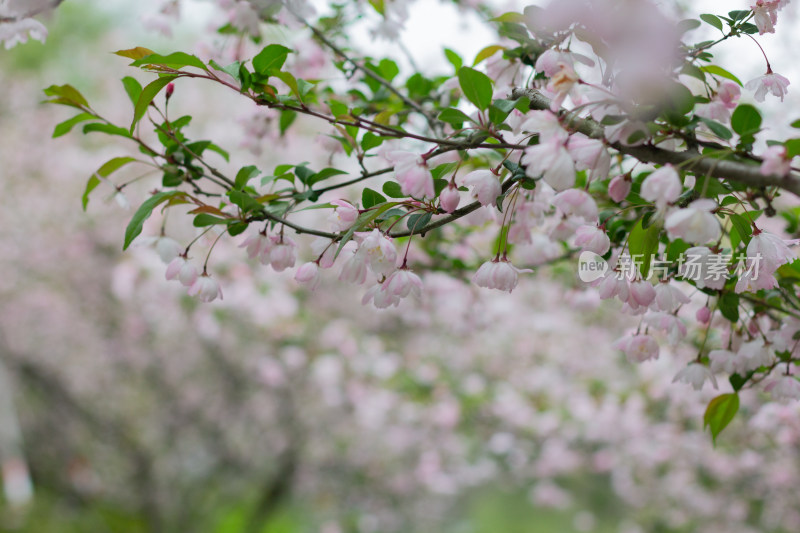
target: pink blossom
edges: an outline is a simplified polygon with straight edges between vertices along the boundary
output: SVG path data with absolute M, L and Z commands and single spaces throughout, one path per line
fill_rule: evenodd
M 708 324 L 711 319 L 711 311 L 708 306 L 704 306 L 696 311 L 695 317 L 698 322 L 702 324 Z
M 526 175 L 533 179 L 543 178 L 545 182 L 559 192 L 573 186 L 575 182 L 575 168 L 572 158 L 561 140 L 555 139 L 526 148 L 520 163 L 526 167 Z
M 416 274 L 405 268 L 401 268 L 389 275 L 382 285 L 381 290 L 386 291 L 395 296 L 402 298 L 412 295 L 417 298 L 421 297 L 423 286 L 421 279 Z
M 280 272 L 294 266 L 296 259 L 295 255 L 296 245 L 294 241 L 286 237 L 278 236 L 272 236 L 272 242 L 273 244 L 269 250 L 268 255 L 262 253 L 261 260 L 263 264 L 269 264 L 275 271 Z
M 484 206 L 489 205 L 496 205 L 496 198 L 502 194 L 502 186 L 497 176 L 490 170 L 482 169 L 473 171 L 464 176 L 462 181 L 464 185 L 472 187 L 471 195 L 476 199 Z
M 456 187 L 450 184 L 443 189 L 439 196 L 440 206 L 445 212 L 450 213 L 454 212 L 458 207 L 461 198 L 460 193 Z
M 746 83 L 745 88 L 751 91 L 755 91 L 754 98 L 759 102 L 764 102 L 766 93 L 770 93 L 780 98 L 782 102 L 787 92 L 787 88 L 790 83 L 788 79 L 779 74 L 775 73 L 768 69 L 767 73 Z
M 202 301 L 208 303 L 218 298 L 222 299 L 222 292 L 218 282 L 205 273 L 198 277 L 188 290 L 188 294 L 191 296 L 196 296 Z
M 691 299 L 672 283 L 667 282 L 665 283 L 659 283 L 655 288 L 655 298 L 652 307 L 655 310 L 671 313 L 677 310 L 681 305 L 689 303 Z
M 538 71 L 544 73 L 548 78 L 552 77 L 561 69 L 561 65 L 564 64 L 573 66 L 572 55 L 570 52 L 551 48 L 540 54 L 535 63 L 534 68 Z
M 727 374 L 734 374 L 737 370 L 737 354 L 728 350 L 713 350 L 709 352 L 710 368 L 712 372 L 723 372 Z
M 511 292 L 517 286 L 520 273 L 527 273 L 533 271 L 529 269 L 518 269 L 505 259 L 499 260 L 484 262 L 472 278 L 473 283 L 481 287 L 506 291 Z
M 401 298 L 387 291 L 383 290 L 383 284 L 376 284 L 369 288 L 365 293 L 362 299 L 362 305 L 365 305 L 371 302 L 377 309 L 385 309 L 391 306 L 398 306 Z
M 711 212 L 719 207 L 714 200 L 707 199 L 701 199 L 693 202 L 686 208 L 673 210 L 667 217 L 665 221 L 665 227 L 671 240 L 679 238 L 689 243 L 702 244 L 717 240 L 721 234 L 721 228 L 717 217 Z
M 7 50 L 21 43 L 26 43 L 29 37 L 44 43 L 49 32 L 45 26 L 38 21 L 32 18 L 25 18 L 20 20 L 4 23 L 0 23 L 0 42 L 4 42 L 4 45 Z
M 644 317 L 644 322 L 651 327 L 666 333 L 668 341 L 671 345 L 675 345 L 683 339 L 687 333 L 687 329 L 682 320 L 673 314 L 661 312 L 651 312 Z
M 673 379 L 672 383 L 681 382 L 691 385 L 697 391 L 701 390 L 706 381 L 710 381 L 714 389 L 718 389 L 718 386 L 715 378 L 709 369 L 704 365 L 697 363 L 691 363 L 678 372 Z
M 592 196 L 582 189 L 577 189 L 573 188 L 557 193 L 553 198 L 552 202 L 564 216 L 576 217 L 588 222 L 596 222 L 598 219 L 598 210 L 597 205 Z
M 258 232 L 249 236 L 240 244 L 239 248 L 246 248 L 247 254 L 250 259 L 255 259 L 263 256 L 267 256 L 272 245 L 270 238 L 264 232 Z
M 796 400 L 800 399 L 800 383 L 793 375 L 782 375 L 782 376 L 771 378 L 767 383 L 764 388 L 765 391 L 770 393 L 775 400 L 781 401 Z
M 746 250 L 748 258 L 761 257 L 761 264 L 762 270 L 766 270 L 773 272 L 779 267 L 784 264 L 795 260 L 796 256 L 783 239 L 774 234 L 763 231 L 755 230 Z
M 372 271 L 378 275 L 387 275 L 396 269 L 397 253 L 394 245 L 392 241 L 381 233 L 378 229 L 374 229 L 369 233 L 356 233 L 355 236 L 359 243 L 359 247 L 357 253 L 365 257 Z
M 397 181 L 401 184 L 401 190 L 403 194 L 417 198 L 433 198 L 435 194 L 432 175 L 424 159 L 421 155 L 412 152 L 400 151 L 393 151 L 386 154 L 386 158 L 393 163 Z
M 311 250 L 318 256 L 318 264 L 320 268 L 325 269 L 331 268 L 335 262 L 338 245 L 325 237 L 320 237 L 311 242 Z
M 554 94 L 550 107 L 551 112 L 559 110 L 564 101 L 580 79 L 570 64 L 559 61 L 557 71 L 551 76 L 546 88 L 550 92 Z
M 363 284 L 366 279 L 367 273 L 367 256 L 363 253 L 353 252 L 343 264 L 338 280 L 358 284 Z
M 355 222 L 359 215 L 359 210 L 349 202 L 341 199 L 329 202 L 337 207 L 335 209 L 328 217 L 328 221 L 334 231 L 347 231 Z
M 683 187 L 677 172 L 671 165 L 665 165 L 646 177 L 642 184 L 640 193 L 643 199 L 653 202 L 662 210 L 666 205 L 675 201 L 680 197 Z
M 603 143 L 596 139 L 591 139 L 581 134 L 575 134 L 570 137 L 567 148 L 574 161 L 576 170 L 589 170 L 589 180 L 600 179 L 605 179 L 608 175 L 611 163 L 611 156 Z
M 632 184 L 632 180 L 628 174 L 615 176 L 609 183 L 608 192 L 610 199 L 616 202 L 622 202 L 627 197 L 631 190 Z
M 743 372 L 757 369 L 762 366 L 768 366 L 774 361 L 775 357 L 774 352 L 770 346 L 766 344 L 762 338 L 757 338 L 752 341 L 744 343 L 739 347 L 735 363 L 738 372 Z
M 628 300 L 630 296 L 630 282 L 616 271 L 609 271 L 604 277 L 595 282 L 601 299 L 608 299 L 617 297 L 624 302 Z
M 656 341 L 650 335 L 641 335 L 627 336 L 619 339 L 613 343 L 613 347 L 622 351 L 626 356 L 630 362 L 642 362 L 653 359 L 658 359 L 659 355 L 659 347 Z
M 791 170 L 791 158 L 787 158 L 787 151 L 785 145 L 774 145 L 767 148 L 762 155 L 763 160 L 759 170 L 762 175 L 776 175 L 785 176 L 789 174 Z
M 755 4 L 751 6 L 754 15 L 753 20 L 759 31 L 760 36 L 766 33 L 775 33 L 774 25 L 777 23 L 777 12 L 788 3 L 788 0 L 757 0 Z
M 163 262 L 168 264 L 178 256 L 182 252 L 183 248 L 178 242 L 171 238 L 161 235 L 155 242 L 155 249 L 161 260 Z
M 534 110 L 525 115 L 525 119 L 519 126 L 520 131 L 527 131 L 533 133 L 537 133 L 541 142 L 546 142 L 555 139 L 566 141 L 569 136 L 568 132 L 563 128 L 557 116 L 549 110 Z
M 773 273 L 763 269 L 758 270 L 751 268 L 744 271 L 739 277 L 734 289 L 735 293 L 750 292 L 756 292 L 763 289 L 771 289 L 778 286 L 778 282 Z
M 605 128 L 605 138 L 610 143 L 618 143 L 631 146 L 643 144 L 651 135 L 646 123 L 636 120 L 623 120 L 623 121 Z
M 641 307 L 649 307 L 653 302 L 656 296 L 655 289 L 651 283 L 643 280 L 630 283 L 629 288 L 630 293 L 627 302 L 634 309 Z
M 197 268 L 192 264 L 188 262 L 185 256 L 178 256 L 169 263 L 166 270 L 166 280 L 179 280 L 181 284 L 188 287 L 193 285 L 199 276 Z
M 299 283 L 308 286 L 313 291 L 318 287 L 320 280 L 320 275 L 319 268 L 316 262 L 307 262 L 299 267 L 295 274 L 295 280 Z
M 701 289 L 708 287 L 715 290 L 721 290 L 726 283 L 728 271 L 726 266 L 728 261 L 722 255 L 713 253 L 708 247 L 701 246 L 687 249 L 684 255 L 685 260 L 680 264 L 678 272 L 680 276 L 695 282 L 696 286 Z M 715 268 L 722 265 L 722 268 Z
M 581 247 L 581 249 L 591 251 L 599 255 L 604 255 L 610 248 L 610 239 L 604 230 L 596 226 L 582 225 L 576 229 L 576 237 L 574 242 L 575 246 Z

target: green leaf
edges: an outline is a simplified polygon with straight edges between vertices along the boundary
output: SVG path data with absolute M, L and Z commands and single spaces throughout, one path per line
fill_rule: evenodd
M 134 61 L 130 66 L 163 65 L 174 69 L 178 69 L 189 66 L 197 68 L 202 70 L 207 71 L 208 69 L 204 62 L 195 56 L 184 52 L 175 52 L 167 55 L 151 54 Z
M 379 204 L 386 202 L 386 198 L 379 193 L 369 188 L 365 188 L 362 193 L 362 205 L 363 209 L 369 209 Z
M 52 137 L 57 138 L 66 134 L 69 133 L 76 124 L 89 120 L 95 119 L 95 116 L 87 113 L 81 113 L 56 125 Z
M 724 318 L 725 318 L 734 324 L 739 321 L 739 306 L 740 298 L 738 294 L 731 292 L 726 292 L 718 299 L 718 304 L 720 311 Z
M 294 173 L 297 177 L 302 183 L 307 184 L 307 181 L 316 173 L 305 165 L 297 165 L 295 169 Z
M 161 77 L 148 84 L 142 91 L 135 106 L 134 117 L 130 129 L 130 133 L 132 134 L 136 125 L 146 112 L 147 108 L 158 93 L 171 82 L 175 80 L 177 76 L 171 75 Z
M 759 131 L 762 121 L 761 113 L 753 106 L 749 104 L 740 104 L 734 111 L 731 118 L 731 126 L 735 132 L 742 136 L 755 133 Z
M 142 87 L 138 80 L 130 76 L 126 76 L 121 80 L 125 89 L 125 90 L 134 106 L 135 106 L 140 96 L 142 91 Z
M 721 31 L 723 30 L 723 23 L 719 18 L 714 15 L 710 14 L 701 14 L 700 19 Z
M 129 157 L 116 157 L 104 163 L 89 179 L 82 197 L 82 205 L 84 212 L 87 208 L 90 194 L 100 183 L 102 178 L 106 178 L 120 168 L 132 162 L 137 161 L 135 158 Z
M 680 33 L 684 33 L 693 30 L 697 28 L 701 25 L 701 22 L 695 19 L 685 19 L 678 22 L 677 28 Z
M 309 177 L 306 183 L 310 187 L 320 182 L 328 179 L 334 176 L 339 175 L 347 174 L 347 172 L 339 169 L 333 168 L 325 168 Z
M 458 72 L 459 83 L 466 98 L 481 110 L 486 110 L 491 103 L 492 93 L 492 83 L 489 77 L 482 73 L 469 67 L 461 67 Z
M 735 11 L 730 11 L 728 14 L 730 18 L 736 21 L 744 19 L 749 15 L 751 11 L 749 10 L 733 10 Z
M 463 66 L 463 61 L 459 55 L 455 52 L 449 48 L 445 48 L 444 53 L 447 59 L 453 66 L 456 72 Z
M 281 112 L 279 122 L 279 127 L 280 135 L 283 136 L 287 130 L 295 120 L 297 116 L 297 112 L 290 110 L 285 110 Z
M 370 132 L 366 132 L 363 137 L 361 141 L 361 147 L 364 152 L 366 152 L 373 148 L 380 146 L 383 143 L 384 139 L 383 137 L 376 135 Z
M 388 81 L 391 81 L 399 74 L 400 70 L 396 62 L 390 59 L 382 59 L 378 65 L 379 69 L 379 73 L 382 77 Z
M 248 213 L 248 212 L 261 210 L 264 206 L 256 200 L 250 195 L 244 192 L 236 190 L 228 191 L 228 196 L 233 204 L 238 206 L 243 212 Z
M 726 127 L 720 123 L 713 120 L 702 117 L 698 117 L 700 121 L 707 125 L 710 130 L 716 135 L 722 139 L 726 140 L 730 140 L 733 135 L 731 131 Z
M 452 125 L 455 127 L 459 127 L 465 122 L 476 122 L 463 112 L 457 109 L 453 108 L 446 108 L 440 113 L 438 118 L 442 121 Z
M 89 106 L 88 102 L 79 91 L 69 84 L 59 86 L 53 85 L 43 90 L 47 96 L 55 97 L 47 102 L 54 103 L 75 107 L 81 109 L 90 107 Z
M 406 222 L 408 230 L 413 232 L 418 233 L 429 224 L 432 218 L 432 214 L 429 211 L 424 213 L 417 213 L 409 216 Z
M 733 74 L 723 68 L 716 65 L 707 65 L 699 68 L 704 71 L 711 74 L 720 76 L 731 80 L 737 83 L 738 85 L 743 86 L 742 82 Z
M 256 72 L 263 75 L 269 75 L 271 69 L 280 70 L 286 60 L 288 55 L 292 50 L 284 46 L 275 44 L 270 44 L 263 49 L 252 60 L 253 66 Z
M 388 181 L 383 184 L 382 190 L 388 197 L 397 199 L 400 198 L 406 198 L 408 195 L 403 194 L 399 183 L 392 181 Z
M 787 152 L 786 156 L 790 159 L 800 154 L 800 138 L 793 138 L 795 139 L 790 139 L 784 142 L 784 146 L 786 147 Z
M 506 47 L 499 45 L 491 45 L 484 48 L 477 54 L 473 63 L 473 67 L 477 65 L 484 60 L 490 57 L 496 53 L 501 50 L 505 50 Z
M 244 188 L 250 180 L 257 176 L 260 172 L 256 166 L 250 165 L 242 168 L 238 171 L 234 181 L 234 187 L 240 190 Z
M 92 123 L 84 126 L 82 131 L 85 134 L 92 132 L 98 132 L 130 138 L 132 134 L 126 129 L 112 124 L 98 123 Z
M 201 213 L 196 216 L 193 221 L 194 227 L 204 227 L 221 224 L 226 224 L 230 221 L 228 219 L 217 217 L 207 213 Z
M 144 202 L 137 210 L 134 214 L 126 229 L 123 250 L 127 249 L 135 238 L 141 233 L 145 221 L 151 214 L 155 207 L 168 200 L 177 196 L 184 196 L 186 193 L 179 191 L 162 191 L 153 195 Z
M 732 212 L 729 216 L 739 242 L 743 242 L 745 246 L 749 244 L 753 229 L 750 220 L 741 215 Z M 733 235 L 731 238 L 733 250 L 737 247 L 733 245 Z
M 716 443 L 716 439 L 720 432 L 726 428 L 735 416 L 738 411 L 740 403 L 738 394 L 734 393 L 723 394 L 711 400 L 704 414 L 704 428 L 709 427 L 711 431 L 713 442 Z
M 640 272 L 643 280 L 648 278 L 651 261 L 653 256 L 658 250 L 659 237 L 661 229 L 658 225 L 652 225 L 646 228 L 643 227 L 643 220 L 640 219 L 630 233 L 628 239 L 628 246 L 631 257 L 634 261 L 638 261 L 638 256 L 641 256 L 641 263 Z
M 137 60 L 155 54 L 152 50 L 142 47 L 131 48 L 133 49 L 119 50 L 113 53 L 118 56 L 125 57 L 130 59 Z

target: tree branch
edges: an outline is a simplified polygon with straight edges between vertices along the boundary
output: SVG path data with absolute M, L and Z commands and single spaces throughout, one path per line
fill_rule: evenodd
M 676 152 L 649 145 L 629 146 L 618 143 L 611 143 L 610 146 L 619 152 L 633 157 L 640 161 L 648 163 L 680 165 L 683 169 L 693 172 L 699 176 L 709 176 L 737 182 L 756 187 L 776 186 L 800 196 L 800 175 L 794 172 L 786 176 L 761 174 L 759 166 L 736 161 L 730 161 L 704 156 L 695 151 Z M 591 138 L 600 139 L 604 138 L 604 127 L 593 119 L 580 117 L 563 109 L 557 112 L 565 121 L 567 126 Z M 537 90 L 517 88 L 512 91 L 511 99 L 526 97 L 530 100 L 530 108 L 534 110 L 550 110 L 550 100 Z

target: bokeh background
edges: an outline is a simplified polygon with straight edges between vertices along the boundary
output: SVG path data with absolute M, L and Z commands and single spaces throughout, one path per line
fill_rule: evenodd
M 796 405 L 767 404 L 757 391 L 744 394 L 742 413 L 714 447 L 702 427 L 702 411 L 714 393 L 671 384 L 672 377 L 692 356 L 691 350 L 667 349 L 659 360 L 634 367 L 609 346 L 632 322 L 576 283 L 573 265 L 541 268 L 510 295 L 489 293 L 466 283 L 470 272 L 447 275 L 427 264 L 424 297 L 383 313 L 361 306 L 357 292 L 332 280 L 313 293 L 296 286 L 290 273 L 277 274 L 247 260 L 235 243 L 222 243 L 211 264 L 223 281 L 224 301 L 202 306 L 164 279 L 164 265 L 148 245 L 121 252 L 122 235 L 130 213 L 111 199 L 113 189 L 100 185 L 84 214 L 79 203 L 86 180 L 107 158 L 132 153 L 134 147 L 77 134 L 51 140 L 52 126 L 70 116 L 67 110 L 41 105 L 43 88 L 54 83 L 74 84 L 104 115 L 124 123 L 132 113 L 119 78 L 129 75 L 147 79 L 109 52 L 138 45 L 165 52 L 184 48 L 207 57 L 219 43 L 210 37 L 221 13 L 209 2 L 188 2 L 170 37 L 154 33 L 148 19 L 161 3 L 68 0 L 46 22 L 51 33 L 46 44 L 32 43 L 0 53 L 0 386 L 0 446 L 5 500 L 0 506 L 0 531 L 37 533 L 74 532 L 344 533 L 411 532 L 787 532 L 800 530 L 800 412 Z M 211 139 L 232 152 L 231 163 L 214 162 L 227 171 L 250 163 L 266 169 L 286 160 L 324 162 L 335 157 L 316 123 L 300 121 L 293 136 L 279 137 L 274 118 L 215 87 L 180 82 L 169 112 L 194 114 L 191 135 Z M 416 2 L 403 40 L 423 70 L 442 68 L 442 43 L 471 57 L 494 37 L 474 15 L 428 0 Z M 787 14 L 781 36 L 768 37 L 775 69 L 795 80 L 792 63 L 780 52 L 795 20 Z M 479 235 L 454 252 L 478 264 L 482 246 L 494 237 Z M 145 176 L 126 192 L 135 204 L 158 178 Z M 761 74 L 757 57 L 737 64 L 744 77 Z M 194 233 L 176 222 L 167 226 L 174 237 L 188 241 Z M 302 39 L 284 29 L 269 37 L 286 43 Z M 144 233 L 156 235 L 161 221 L 154 217 Z M 775 114 L 775 132 L 789 131 Z M 372 45 L 366 32 L 353 41 Z M 726 52 L 738 58 L 740 42 Z M 790 107 L 800 93 L 790 89 Z

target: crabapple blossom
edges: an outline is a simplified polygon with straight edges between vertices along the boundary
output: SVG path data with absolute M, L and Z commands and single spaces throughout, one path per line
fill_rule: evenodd
M 550 111 L 546 110 L 529 111 L 525 116 L 525 120 L 518 126 L 521 131 L 527 131 L 539 134 L 540 142 L 547 142 L 555 139 L 565 141 L 569 138 L 569 134 L 562 126 L 557 116 Z
M 673 379 L 672 383 L 680 382 L 688 384 L 692 386 L 697 391 L 701 390 L 707 380 L 710 382 L 714 389 L 718 388 L 716 380 L 714 376 L 706 366 L 698 363 L 690 363 L 676 374 Z
M 569 139 L 567 146 L 568 151 L 574 160 L 576 170 L 589 170 L 589 180 L 604 179 L 608 176 L 611 164 L 611 157 L 605 146 L 601 141 L 589 138 L 581 134 L 574 134 Z
M 778 282 L 773 273 L 765 269 L 760 270 L 751 267 L 745 270 L 739 277 L 734 289 L 735 293 L 750 292 L 756 292 L 763 289 L 771 289 L 778 286 Z
M 183 247 L 178 242 L 171 238 L 162 235 L 156 239 L 154 246 L 159 257 L 163 263 L 168 264 L 177 257 L 183 251 Z
M 743 343 L 738 350 L 735 364 L 738 372 L 744 372 L 757 369 L 762 366 L 768 366 L 774 361 L 775 357 L 771 346 L 767 345 L 762 338 L 757 338 L 751 341 Z
M 362 306 L 371 303 L 378 309 L 385 309 L 392 306 L 397 307 L 402 299 L 397 295 L 385 290 L 383 284 L 379 283 L 369 288 L 365 293 L 362 299 Z
M 195 296 L 202 301 L 208 303 L 218 298 L 222 299 L 222 291 L 218 282 L 212 278 L 206 273 L 201 274 L 189 288 L 187 293 L 191 296 Z
M 575 169 L 573 160 L 566 148 L 563 141 L 557 138 L 549 140 L 525 149 L 521 162 L 525 169 L 527 176 L 533 179 L 541 178 L 556 191 L 562 191 L 573 186 L 575 182 Z
M 387 275 L 396 269 L 397 253 L 394 245 L 392 241 L 381 233 L 378 229 L 374 229 L 369 233 L 356 232 L 355 236 L 359 241 L 359 247 L 356 254 L 360 254 L 365 258 L 373 272 L 377 275 Z
M 624 277 L 617 272 L 613 271 L 608 271 L 606 275 L 595 282 L 601 299 L 610 299 L 616 297 L 621 301 L 626 302 L 630 297 L 630 282 Z
M 315 290 L 319 285 L 321 279 L 318 264 L 315 262 L 307 262 L 300 266 L 295 273 L 295 280 L 299 283 L 308 286 L 311 291 Z
M 793 375 L 782 375 L 782 376 L 771 378 L 763 389 L 770 394 L 776 400 L 784 402 L 791 400 L 796 400 L 800 399 L 800 382 Z
M 559 61 L 557 71 L 551 76 L 546 88 L 550 92 L 554 94 L 550 107 L 551 111 L 557 111 L 580 79 L 570 64 Z
M 457 209 L 461 199 L 460 197 L 460 193 L 456 187 L 450 184 L 442 190 L 439 197 L 440 205 L 443 210 L 448 213 L 452 213 Z
M 764 102 L 767 92 L 777 97 L 782 101 L 787 93 L 787 88 L 790 82 L 787 78 L 768 69 L 767 73 L 764 75 L 749 81 L 745 85 L 746 90 L 754 91 L 754 98 L 759 102 Z
M 390 274 L 381 286 L 381 290 L 385 291 L 396 297 L 403 298 L 412 295 L 417 298 L 421 297 L 423 286 L 421 279 L 415 274 L 406 268 L 401 268 Z
M 349 257 L 344 261 L 338 280 L 356 284 L 362 284 L 365 282 L 367 274 L 367 259 L 364 253 L 360 253 L 356 251 L 349 254 Z
M 518 283 L 520 273 L 528 273 L 533 271 L 529 269 L 519 269 L 511 264 L 506 258 L 499 260 L 488 261 L 482 264 L 472 278 L 473 283 L 480 287 L 505 291 L 512 292 Z
M 730 119 L 732 110 L 736 108 L 741 92 L 738 84 L 729 80 L 724 80 L 719 83 L 711 102 L 704 104 L 700 104 L 696 106 L 696 114 L 723 123 L 727 123 Z
M 640 307 L 645 308 L 649 307 L 653 302 L 655 300 L 656 294 L 654 287 L 650 282 L 643 280 L 630 282 L 629 289 L 629 297 L 627 302 L 634 310 Z
M 595 226 L 583 225 L 576 228 L 576 236 L 574 242 L 575 246 L 581 247 L 583 251 L 591 251 L 599 255 L 604 255 L 610 248 L 610 239 L 604 230 Z
M 774 272 L 777 268 L 786 263 L 793 261 L 797 256 L 789 247 L 786 242 L 775 234 L 759 230 L 755 230 L 747 247 L 747 256 L 752 259 L 760 255 L 762 268 L 770 272 Z
M 616 176 L 609 181 L 608 194 L 611 199 L 616 202 L 622 202 L 630 193 L 632 185 L 632 181 L 630 175 L 626 174 Z
M 674 210 L 665 218 L 665 227 L 671 240 L 679 238 L 689 243 L 696 244 L 704 244 L 718 239 L 721 234 L 720 224 L 713 212 L 718 206 L 715 201 L 708 199 L 701 199 L 693 201 L 687 208 Z
M 329 202 L 337 207 L 335 209 L 328 217 L 328 221 L 334 231 L 346 231 L 355 223 L 359 215 L 359 210 L 354 206 L 345 200 L 340 199 Z
M 3 42 L 7 50 L 19 44 L 25 43 L 31 38 L 44 43 L 48 35 L 48 31 L 44 25 L 38 21 L 32 18 L 24 18 L 24 19 L 8 22 L 0 22 L 0 42 Z
M 473 198 L 480 202 L 482 206 L 492 205 L 496 205 L 497 197 L 502 194 L 502 186 L 496 174 L 489 170 L 475 170 L 465 175 L 462 179 L 463 184 L 472 188 L 471 193 Z
M 695 317 L 698 322 L 702 324 L 708 324 L 711 319 L 711 309 L 707 306 L 703 306 L 696 311 Z
M 658 208 L 663 210 L 666 205 L 675 202 L 681 194 L 683 187 L 677 172 L 671 165 L 665 165 L 652 173 L 643 181 L 640 194 L 642 198 L 648 201 L 654 202 Z
M 737 371 L 737 354 L 729 350 L 721 349 L 716 350 L 711 350 L 708 355 L 710 362 L 710 370 L 715 373 L 720 372 L 724 372 L 731 375 Z
M 320 237 L 311 242 L 311 247 L 312 251 L 318 258 L 318 266 L 323 269 L 331 268 L 335 262 L 337 249 L 336 243 L 323 237 Z M 345 249 L 349 249 L 348 245 L 352 243 L 348 243 L 345 247 Z
M 247 255 L 251 259 L 257 259 L 263 257 L 268 257 L 269 251 L 272 246 L 272 242 L 269 236 L 264 232 L 258 232 L 249 236 L 240 244 L 239 248 L 246 248 Z
M 189 287 L 193 285 L 197 279 L 199 274 L 197 269 L 193 264 L 189 262 L 185 256 L 181 255 L 171 261 L 167 267 L 165 276 L 167 280 L 177 280 L 183 285 Z
M 758 0 L 751 7 L 753 14 L 753 21 L 758 29 L 760 35 L 767 33 L 775 33 L 775 28 L 774 26 L 777 22 L 777 11 L 788 4 L 788 0 Z
M 685 260 L 680 263 L 678 271 L 678 275 L 695 282 L 696 286 L 701 289 L 708 287 L 715 290 L 722 290 L 725 284 L 726 280 L 727 269 L 718 269 L 712 268 L 719 265 L 726 266 L 728 261 L 720 254 L 715 254 L 708 247 L 702 246 L 697 247 L 692 247 L 686 250 L 683 255 Z
M 649 360 L 658 359 L 659 355 L 659 345 L 651 335 L 638 334 L 631 336 L 626 336 L 619 339 L 612 344 L 613 347 L 622 351 L 626 356 L 630 362 L 636 362 L 640 363 Z
M 585 190 L 572 188 L 558 193 L 553 197 L 552 202 L 564 216 L 577 217 L 588 223 L 595 222 L 598 220 L 598 209 L 595 200 Z
M 661 312 L 650 312 L 645 316 L 644 321 L 649 326 L 667 334 L 667 340 L 670 345 L 676 345 L 687 335 L 687 328 L 681 319 L 673 314 Z
M 674 284 L 667 282 L 662 282 L 655 285 L 655 298 L 651 306 L 655 310 L 671 313 L 675 311 L 682 305 L 689 303 L 690 299 L 678 288 Z
M 762 175 L 770 175 L 774 174 L 782 176 L 788 175 L 791 170 L 791 159 L 787 157 L 787 151 L 785 146 L 781 145 L 774 145 L 767 148 L 762 155 L 763 160 L 759 170 Z
M 268 264 L 277 272 L 281 272 L 295 265 L 296 257 L 296 243 L 292 240 L 283 236 L 271 236 L 272 244 L 269 249 L 268 254 L 262 253 L 260 261 L 264 264 Z
M 397 181 L 401 184 L 401 189 L 403 194 L 418 198 L 433 198 L 435 194 L 433 180 L 431 173 L 424 158 L 420 155 L 412 152 L 400 151 L 391 151 L 386 154 L 386 158 L 394 164 L 394 168 Z

